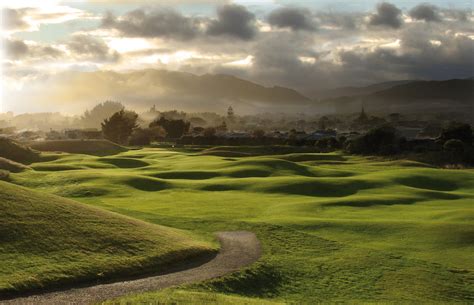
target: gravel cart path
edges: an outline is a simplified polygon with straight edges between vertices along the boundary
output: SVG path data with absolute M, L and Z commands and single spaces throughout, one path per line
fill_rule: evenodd
M 243 231 L 238 231 L 234 232 L 218 232 L 217 236 L 221 246 L 220 252 L 211 260 L 199 266 L 181 271 L 157 276 L 153 276 L 140 279 L 104 284 L 80 288 L 76 288 L 60 291 L 34 295 L 1 301 L 0 304 L 92 304 L 106 300 L 115 298 L 129 294 L 157 290 L 178 285 L 194 283 L 222 276 L 238 270 L 243 267 L 247 266 L 258 260 L 261 255 L 261 245 L 254 233 Z

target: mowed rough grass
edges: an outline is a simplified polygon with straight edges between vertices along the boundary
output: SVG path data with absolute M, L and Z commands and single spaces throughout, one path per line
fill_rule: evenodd
M 11 175 L 12 182 L 59 195 L 149 222 L 192 231 L 211 237 L 213 232 L 221 230 L 247 230 L 255 232 L 263 244 L 264 255 L 259 263 L 230 276 L 186 287 L 188 293 L 220 294 L 282 302 L 310 303 L 325 302 L 395 302 L 433 303 L 440 302 L 472 302 L 474 298 L 474 206 L 474 171 L 437 169 L 418 162 L 395 161 L 344 155 L 339 153 L 321 154 L 283 148 L 271 151 L 266 148 L 252 147 L 247 154 L 245 148 L 218 147 L 208 150 L 189 149 L 185 150 L 147 149 L 126 152 L 105 158 L 81 155 L 58 155 L 55 161 L 31 164 L 33 170 Z M 121 298 L 121 302 L 137 300 L 155 301 L 165 297 L 159 293 Z
M 215 252 L 215 247 L 187 232 L 157 225 L 151 224 L 56 196 L 35 191 L 0 181 L 0 297 L 41 288 L 56 288 L 63 285 L 114 279 L 118 277 L 163 271 L 171 265 L 180 264 L 199 256 L 210 255 Z
M 231 305 L 281 305 L 285 303 L 270 301 L 263 299 L 233 296 L 224 294 L 204 292 L 190 291 L 175 289 L 166 289 L 162 291 L 145 293 L 122 298 L 101 303 L 104 305 L 113 305 L 146 304 L 174 305 L 179 304 L 183 305 L 208 304 Z

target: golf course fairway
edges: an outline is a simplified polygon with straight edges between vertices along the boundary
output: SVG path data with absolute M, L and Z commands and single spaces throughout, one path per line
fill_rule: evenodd
M 0 282 L 2 289 L 19 291 L 61 281 L 74 282 L 97 275 L 98 266 L 105 268 L 110 275 L 148 264 L 167 265 L 168 252 L 179 253 L 179 259 L 217 250 L 212 234 L 219 231 L 249 231 L 256 234 L 262 245 L 263 255 L 258 262 L 231 275 L 174 289 L 127 296 L 110 302 L 150 302 L 163 299 L 164 304 L 183 303 L 188 300 L 198 303 L 246 304 L 279 303 L 355 302 L 472 303 L 474 299 L 474 169 L 453 170 L 436 168 L 417 162 L 345 155 L 341 153 L 278 152 L 255 148 L 218 147 L 213 149 L 175 149 L 149 148 L 129 151 L 106 157 L 75 154 L 51 154 L 49 162 L 33 163 L 28 170 L 10 175 L 11 183 L 39 191 L 33 197 L 27 189 L 1 183 L 0 197 L 21 206 L 35 205 L 42 209 L 13 209 L 2 220 L 2 230 L 21 216 L 23 239 L 16 238 L 13 231 L 3 235 L 1 269 L 7 270 Z M 55 225 L 46 225 L 34 215 L 43 211 Z M 83 237 L 73 242 L 62 233 L 66 231 Z M 65 197 L 83 203 L 79 204 L 55 196 Z M 14 263 L 5 264 L 7 258 Z

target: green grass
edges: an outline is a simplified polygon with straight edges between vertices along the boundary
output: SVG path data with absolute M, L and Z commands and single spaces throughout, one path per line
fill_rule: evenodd
M 47 141 L 37 141 L 29 143 L 30 147 L 36 150 L 46 152 L 63 152 L 81 154 L 86 154 L 99 156 L 103 156 L 116 154 L 122 152 L 127 151 L 127 148 L 116 144 L 107 140 L 49 140 Z
M 106 158 L 80 155 L 61 155 L 51 162 L 31 164 L 35 170 L 10 175 L 13 182 L 54 194 L 74 198 L 88 204 L 152 223 L 188 230 L 211 237 L 213 232 L 221 230 L 249 230 L 255 232 L 263 243 L 264 255 L 258 264 L 226 277 L 186 287 L 184 294 L 202 293 L 203 301 L 217 293 L 251 298 L 300 303 L 335 302 L 407 302 L 419 303 L 458 302 L 471 303 L 474 299 L 474 264 L 472 258 L 474 251 L 474 169 L 452 170 L 431 168 L 422 163 L 405 161 L 385 161 L 379 158 L 368 158 L 343 155 L 338 153 L 322 154 L 251 148 L 217 147 L 203 152 L 195 149 L 180 150 L 148 149 L 126 152 Z M 179 299 L 172 290 L 166 293 L 148 294 L 120 300 L 150 300 L 168 295 Z
M 138 304 L 155 304 L 166 305 L 187 304 L 191 305 L 200 304 L 240 305 L 278 305 L 283 303 L 270 301 L 262 299 L 244 297 L 214 293 L 191 291 L 173 289 L 168 289 L 162 291 L 135 295 L 111 301 L 100 303 L 105 305 Z
M 19 143 L 11 139 L 3 137 L 0 137 L 0 157 L 16 162 L 26 164 L 40 160 L 39 152 L 34 150 Z
M 163 271 L 171 265 L 181 263 L 201 255 L 211 255 L 215 248 L 187 232 L 148 223 L 92 207 L 52 195 L 41 193 L 0 181 L 0 207 L 2 214 L 0 221 L 0 294 L 4 295 L 42 288 L 51 288 L 73 283 L 106 280 L 122 276 L 129 276 L 152 271 Z
M 5 158 L 0 157 L 0 170 L 5 170 L 11 172 L 20 172 L 29 168 L 29 167 L 24 165 L 20 163 L 15 162 Z

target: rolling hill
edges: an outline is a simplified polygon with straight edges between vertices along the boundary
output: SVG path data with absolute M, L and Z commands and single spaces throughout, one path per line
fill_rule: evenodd
M 345 303 L 382 303 L 393 302 L 425 304 L 470 303 L 474 294 L 473 276 L 474 224 L 474 171 L 470 169 L 448 169 L 432 168 L 425 164 L 406 160 L 391 160 L 334 153 L 322 154 L 284 148 L 221 146 L 202 150 L 144 148 L 106 157 L 66 154 L 53 161 L 31 164 L 32 170 L 11 174 L 11 180 L 19 184 L 69 198 L 149 222 L 201 233 L 209 236 L 217 231 L 242 230 L 254 232 L 262 243 L 263 255 L 257 263 L 236 273 L 204 283 L 182 288 L 184 292 L 174 290 L 127 297 L 110 302 L 114 304 L 156 303 L 173 304 L 207 304 L 224 303 L 262 304 L 262 299 L 293 304 Z M 224 298 L 228 294 L 247 298 L 237 300 Z
M 454 79 L 443 81 L 415 81 L 398 85 L 371 93 L 362 95 L 344 96 L 335 98 L 331 98 L 320 101 L 315 107 L 325 109 L 329 112 L 338 113 L 352 113 L 360 111 L 361 105 L 371 112 L 380 113 L 389 113 L 393 112 L 408 113 L 435 113 L 444 112 L 464 114 L 472 114 L 474 103 L 474 80 L 464 79 Z
M 39 161 L 40 157 L 40 153 L 11 139 L 0 137 L 0 157 L 16 162 L 21 163 L 27 164 L 32 162 Z
M 128 149 L 119 145 L 108 140 L 49 140 L 47 141 L 37 141 L 29 143 L 30 147 L 36 150 L 46 152 L 62 152 L 80 154 L 102 155 L 102 156 L 115 154 L 126 151 Z
M 229 75 L 217 74 L 196 75 L 191 73 L 163 70 L 148 69 L 122 73 L 107 71 L 85 72 L 71 72 L 60 74 L 50 79 L 46 89 L 42 88 L 34 94 L 41 98 L 43 103 L 57 103 L 63 105 L 67 103 L 83 104 L 88 107 L 92 101 L 112 99 L 126 102 L 133 109 L 145 109 L 155 104 L 161 109 L 180 109 L 188 111 L 225 111 L 230 104 L 237 106 L 240 112 L 256 108 L 269 109 L 273 107 L 288 109 L 293 105 L 311 105 L 311 100 L 292 89 L 280 87 L 267 87 Z
M 310 95 L 320 99 L 336 98 L 345 96 L 349 96 L 366 95 L 374 93 L 383 90 L 391 88 L 396 86 L 410 83 L 416 80 L 401 80 L 399 81 L 392 81 L 377 83 L 367 86 L 356 87 L 354 86 L 339 87 L 331 89 L 323 90 L 315 92 Z
M 89 206 L 70 200 L 21 187 L 0 181 L 0 209 L 2 213 L 0 220 L 0 290 L 0 297 L 36 289 L 48 289 L 74 283 L 107 280 L 116 277 L 163 271 L 171 266 L 194 258 L 213 254 L 215 249 L 207 243 L 199 240 L 188 232 L 151 224 Z

